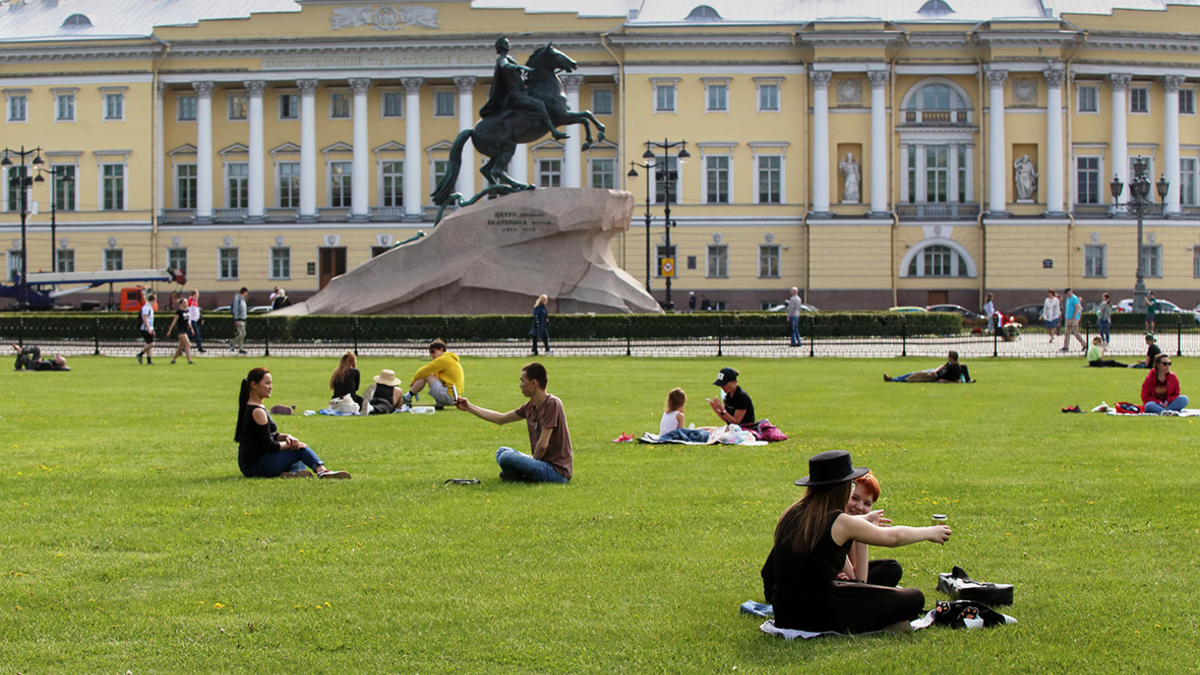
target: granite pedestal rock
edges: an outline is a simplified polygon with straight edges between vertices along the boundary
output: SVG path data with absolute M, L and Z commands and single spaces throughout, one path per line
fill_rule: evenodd
M 629 192 L 599 189 L 550 188 L 525 191 L 466 207 L 446 217 L 428 236 L 391 250 L 330 281 L 325 288 L 305 302 L 274 312 L 279 315 L 432 314 L 531 314 L 536 297 L 548 294 L 552 313 L 661 313 L 661 308 L 636 280 L 617 265 L 610 246 L 614 236 L 629 229 L 635 199 Z

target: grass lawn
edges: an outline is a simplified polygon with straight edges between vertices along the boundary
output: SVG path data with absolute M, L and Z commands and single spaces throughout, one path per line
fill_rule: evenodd
M 457 411 L 372 418 L 281 417 L 280 428 L 310 443 L 331 468 L 351 470 L 353 481 L 243 479 L 237 471 L 233 436 L 238 382 L 252 365 L 269 364 L 276 380 L 273 403 L 322 408 L 335 359 L 199 359 L 197 365 L 138 367 L 132 358 L 71 358 L 74 373 L 5 373 L 0 388 L 0 673 L 204 673 L 929 672 L 1155 673 L 1195 668 L 1198 528 L 1196 420 L 1060 414 L 1062 406 L 1136 400 L 1144 371 L 1081 369 L 1081 360 L 971 360 L 975 385 L 884 384 L 879 376 L 938 365 L 935 360 L 546 358 L 552 391 L 564 400 L 575 449 L 575 478 L 569 486 L 500 484 L 493 453 L 499 444 L 529 450 L 524 425 L 498 427 Z M 847 449 L 883 482 L 882 506 L 897 524 L 927 525 L 933 512 L 946 512 L 955 535 L 945 547 L 925 543 L 873 554 L 902 562 L 905 585 L 925 592 L 927 609 L 937 600 L 936 575 L 959 563 L 976 578 L 1016 584 L 1015 626 L 973 632 L 932 629 L 905 636 L 876 635 L 786 643 L 758 632 L 758 621 L 737 614 L 741 601 L 762 598 L 759 574 L 778 514 L 802 493 L 791 482 L 807 473 L 807 456 L 835 447 Z M 621 432 L 656 431 L 667 390 L 681 385 L 689 392 L 688 421 L 711 423 L 703 398 L 721 365 L 737 366 L 759 412 L 792 436 L 766 448 L 651 446 L 608 442 Z M 467 396 L 480 405 L 506 411 L 523 402 L 516 384 L 521 360 L 466 358 Z M 406 377 L 417 360 L 363 358 L 364 380 L 387 366 Z M 1176 358 L 1184 393 L 1200 396 L 1200 366 Z M 482 486 L 442 486 L 452 477 L 479 477 Z

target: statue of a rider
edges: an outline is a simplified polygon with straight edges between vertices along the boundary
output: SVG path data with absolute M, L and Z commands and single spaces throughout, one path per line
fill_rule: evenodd
M 568 134 L 557 130 L 553 124 L 544 102 L 527 95 L 527 84 L 526 75 L 531 69 L 518 63 L 509 55 L 510 45 L 508 38 L 503 36 L 496 40 L 495 47 L 498 56 L 494 70 L 493 79 L 487 102 L 480 110 L 480 118 L 502 113 L 506 109 L 522 110 L 541 120 L 554 139 L 559 140 L 569 138 Z

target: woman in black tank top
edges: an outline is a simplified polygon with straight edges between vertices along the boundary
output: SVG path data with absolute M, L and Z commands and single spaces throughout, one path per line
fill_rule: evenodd
M 239 445 L 238 464 L 245 477 L 312 477 L 308 471 L 303 470 L 303 465 L 311 468 L 318 478 L 335 479 L 347 479 L 351 477 L 347 471 L 329 471 L 315 452 L 304 443 L 287 434 L 278 432 L 276 425 L 263 404 L 264 400 L 270 397 L 273 385 L 272 377 L 266 368 L 253 368 L 241 384 L 238 421 L 234 439 Z

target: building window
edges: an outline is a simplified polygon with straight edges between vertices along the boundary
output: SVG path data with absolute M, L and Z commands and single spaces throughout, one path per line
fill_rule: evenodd
M 779 87 L 778 83 L 759 83 L 758 88 L 758 112 L 780 112 Z
M 123 249 L 106 249 L 104 252 L 104 271 L 121 271 L 124 269 L 123 264 Z
M 655 157 L 655 175 L 656 203 L 663 204 L 668 203 L 668 187 L 670 193 L 669 202 L 673 204 L 679 203 L 679 192 L 678 188 L 679 182 L 678 168 L 679 164 L 677 156 L 665 157 Z
M 561 159 L 538 159 L 537 180 L 538 187 L 561 187 L 562 161 Z
M 944 203 L 948 201 L 948 179 L 949 175 L 948 160 L 948 146 L 926 146 L 926 203 Z
M 723 82 L 721 83 L 709 83 L 706 88 L 707 89 L 706 104 L 706 112 L 728 112 L 728 84 Z
M 59 211 L 74 211 L 76 207 L 76 199 L 75 182 L 77 178 L 77 167 L 73 165 L 55 165 L 53 169 L 54 208 Z
M 1179 101 L 1179 113 L 1184 114 L 1191 115 L 1195 114 L 1195 90 L 1188 88 L 1181 88 L 1178 93 Z
M 350 98 L 348 94 L 344 92 L 330 92 L 330 119 L 350 119 Z
M 968 277 L 968 268 L 966 260 L 950 247 L 942 245 L 928 245 L 911 259 L 907 273 L 911 277 Z
M 695 270 L 697 267 L 697 256 L 687 256 L 686 264 L 686 268 L 690 270 Z
M 1142 245 L 1142 266 L 1145 277 L 1150 278 L 1162 278 L 1162 244 Z
M 398 207 L 403 206 L 403 160 L 392 160 L 382 162 L 382 207 Z
M 655 85 L 655 112 L 675 112 L 676 85 L 673 83 L 660 83 Z
M 238 249 L 233 247 L 223 247 L 219 249 L 218 263 L 219 261 L 218 278 L 224 280 L 233 280 L 238 278 L 239 271 L 238 258 Z
M 1077 157 L 1077 199 L 1079 204 L 1100 204 L 1100 157 L 1094 156 L 1090 157 Z
M 1083 113 L 1099 113 L 1098 99 L 1099 95 L 1098 87 L 1094 86 L 1079 86 L 1077 90 L 1078 112 Z
M 27 121 L 27 96 L 23 94 L 8 95 L 8 115 L 7 120 L 10 122 L 23 122 Z
M 591 178 L 590 183 L 592 188 L 601 189 L 616 189 L 616 160 L 612 158 L 595 158 L 590 161 Z
M 434 185 L 437 185 L 441 183 L 447 174 L 449 167 L 449 160 L 443 159 L 437 159 L 433 161 L 433 167 Z
M 780 269 L 780 245 L 759 245 L 759 278 L 778 278 L 781 276 Z
M 123 210 L 125 206 L 125 164 L 102 164 L 102 171 L 103 210 Z
M 285 280 L 290 278 L 290 247 L 273 247 L 271 250 L 271 279 L 276 280 Z
M 75 121 L 75 93 L 56 94 L 56 121 Z
M 596 115 L 613 115 L 613 91 L 610 89 L 596 89 L 592 91 L 592 105 L 591 112 Z
M 193 164 L 177 164 L 175 168 L 176 172 L 176 209 L 196 209 L 197 174 L 197 166 Z
M 1194 158 L 1184 158 L 1180 160 L 1180 201 L 1181 205 L 1193 206 L 1197 205 L 1197 160 Z
M 706 276 L 709 278 L 728 278 L 728 246 L 724 245 L 713 245 L 711 244 L 707 246 L 707 271 Z
M 187 248 L 167 248 L 167 268 L 186 271 L 188 267 L 187 252 Z
M 434 117 L 455 117 L 456 95 L 454 91 L 435 91 L 434 96 Z
M 248 115 L 248 95 L 244 93 L 231 93 L 227 95 L 228 115 L 228 120 L 233 121 L 237 121 L 246 120 Z
M 1193 250 L 1193 254 L 1194 278 L 1200 278 L 1200 247 L 1195 247 Z
M 9 250 L 7 254 L 7 281 L 14 282 L 18 279 L 21 268 L 21 254 L 20 250 Z
M 75 272 L 75 251 L 72 249 L 57 249 L 55 252 L 55 264 L 57 273 L 70 273 Z
M 299 119 L 300 111 L 300 102 L 298 94 L 291 93 L 279 94 L 278 100 L 279 102 L 279 120 L 294 120 Z
M 21 212 L 21 199 L 22 191 L 20 186 L 24 182 L 23 179 L 29 175 L 29 167 L 17 166 L 12 166 L 7 171 L 6 176 L 8 181 L 7 186 L 7 210 L 11 212 Z
M 1149 88 L 1145 87 L 1129 87 L 1129 113 L 1149 113 Z
M 764 155 L 757 157 L 757 172 L 758 176 L 757 203 L 762 204 L 781 204 L 782 168 L 782 155 Z
M 351 207 L 352 162 L 331 162 L 329 166 L 330 182 L 330 198 L 329 205 L 333 207 L 346 208 Z
M 196 121 L 197 101 L 195 95 L 185 95 L 183 96 L 178 96 L 176 100 L 177 104 L 177 121 Z
M 403 108 L 404 96 L 403 92 L 393 91 L 386 91 L 382 93 L 382 116 L 385 118 L 399 118 L 403 116 Z
M 117 92 L 104 93 L 104 120 L 115 121 L 123 120 L 123 112 L 124 94 Z
M 248 189 L 249 167 L 248 163 L 232 163 L 227 165 L 227 192 L 226 197 L 228 208 L 248 208 Z
M 706 182 L 705 203 L 712 204 L 729 204 L 729 156 L 709 156 L 704 159 L 706 163 Z
M 669 247 L 659 244 L 656 248 L 656 259 L 655 276 L 661 278 L 662 266 L 663 260 L 666 258 L 676 259 L 677 247 L 673 245 Z M 675 268 L 678 269 L 678 264 Z
M 279 185 L 278 204 L 280 208 L 297 208 L 299 204 L 300 187 L 299 189 L 300 167 L 299 162 L 280 162 L 278 166 Z
M 1084 248 L 1084 276 L 1090 278 L 1104 278 L 1106 275 L 1106 245 L 1086 245 Z

